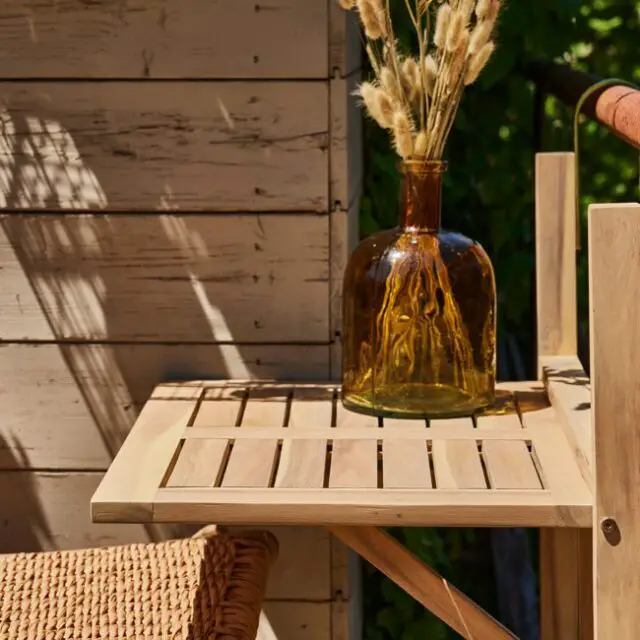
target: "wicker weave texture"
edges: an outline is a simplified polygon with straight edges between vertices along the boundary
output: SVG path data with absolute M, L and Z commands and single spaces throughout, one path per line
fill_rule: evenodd
M 240 535 L 221 534 L 163 543 L 134 545 L 77 551 L 22 554 L 0 556 L 0 639 L 12 640 L 255 640 L 269 567 L 278 545 L 270 534 L 258 532 Z

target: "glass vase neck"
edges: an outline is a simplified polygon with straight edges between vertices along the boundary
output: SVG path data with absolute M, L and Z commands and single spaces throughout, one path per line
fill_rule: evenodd
M 442 175 L 447 169 L 446 163 L 441 161 L 427 160 L 406 160 L 400 164 L 400 170 L 403 175 L 401 197 L 399 226 L 403 229 L 421 231 L 438 231 L 441 227 L 442 185 Z

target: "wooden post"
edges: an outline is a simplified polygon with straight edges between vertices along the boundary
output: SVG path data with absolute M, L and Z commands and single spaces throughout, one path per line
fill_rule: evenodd
M 577 354 L 575 175 L 575 157 L 573 153 L 543 153 L 536 156 L 536 272 L 537 306 L 537 346 L 540 375 L 542 371 L 541 359 L 546 356 L 568 356 Z M 592 637 L 591 568 L 591 531 L 575 529 L 543 529 L 540 533 L 540 580 L 541 634 L 542 640 L 588 640 Z
M 640 499 L 640 431 L 637 426 L 640 416 L 640 220 L 640 205 L 636 204 L 592 205 L 589 217 L 592 408 L 596 476 L 594 524 L 596 639 L 635 640 L 638 636 L 638 602 L 640 598 L 640 554 L 637 547 L 640 536 L 640 511 L 637 504 Z

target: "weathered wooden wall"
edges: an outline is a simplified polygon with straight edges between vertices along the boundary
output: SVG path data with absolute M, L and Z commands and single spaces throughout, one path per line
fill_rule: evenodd
M 0 418 L 0 551 L 88 547 L 161 537 L 183 532 L 90 524 L 88 500 L 154 384 L 163 379 L 221 377 L 330 378 L 339 374 L 340 286 L 342 269 L 358 232 L 354 224 L 360 188 L 360 118 L 352 97 L 360 64 L 355 28 L 334 0 L 272 0 L 267 4 L 245 0 L 106 0 L 92 4 L 79 0 L 8 0 L 0 4 Z M 301 640 L 350 640 L 348 556 L 323 530 L 279 529 L 283 553 L 270 586 L 267 614 L 280 637 Z

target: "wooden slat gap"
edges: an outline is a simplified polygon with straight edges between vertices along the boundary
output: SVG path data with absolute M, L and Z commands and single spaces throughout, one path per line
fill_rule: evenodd
M 275 485 L 276 479 L 280 464 L 282 454 L 283 442 L 282 440 L 278 440 L 273 460 L 271 472 L 267 485 L 268 487 L 273 488 Z
M 222 484 L 229 462 L 233 449 L 235 441 L 230 439 L 227 442 L 226 448 L 221 461 L 215 481 L 213 486 L 216 488 L 220 488 Z
M 166 487 L 169 480 L 173 472 L 179 458 L 182 452 L 184 445 L 186 441 L 183 437 L 179 441 L 177 446 L 164 474 L 159 486 L 161 488 Z
M 287 396 L 286 400 L 286 404 L 283 421 L 283 428 L 288 428 L 290 420 L 294 395 L 294 389 L 291 389 Z
M 323 482 L 323 489 L 328 489 L 330 482 L 331 469 L 333 446 L 333 440 L 327 440 L 326 445 L 326 449 L 325 464 Z
M 165 487 L 169 480 L 177 463 L 181 452 L 184 446 L 185 439 L 181 437 L 167 466 L 159 486 L 161 487 Z M 185 429 L 192 428 L 198 414 L 205 395 L 205 391 L 202 387 L 196 400 L 194 408 L 187 422 Z
M 245 389 L 242 398 L 240 402 L 240 406 L 239 408 L 235 426 L 237 428 L 241 427 L 249 397 L 249 389 Z M 227 460 L 228 463 L 228 457 Z M 226 470 L 226 464 L 225 467 Z
M 520 406 L 518 395 L 518 393 L 512 393 L 513 397 L 516 411 L 519 419 L 520 425 L 522 429 L 525 429 L 525 426 L 522 413 L 522 410 Z
M 479 456 L 482 472 L 484 477 L 485 485 L 488 490 L 492 490 L 492 485 L 490 480 L 490 476 L 484 455 L 479 448 Z
M 333 428 L 337 428 L 337 407 L 339 402 L 341 401 L 340 396 L 340 392 L 338 389 L 334 389 L 332 394 L 331 403 L 332 405 L 331 422 L 330 426 Z
M 434 489 L 437 489 L 435 465 L 431 443 L 430 440 L 427 444 L 428 455 L 429 467 L 429 471 L 431 479 L 431 484 Z
M 383 450 L 383 441 L 378 439 L 377 444 L 377 488 L 380 489 L 384 487 L 383 474 L 384 467 Z M 381 426 L 381 418 L 380 421 L 379 428 L 383 428 Z
M 541 484 L 542 488 L 546 490 L 552 490 L 552 487 L 548 484 L 546 480 L 544 471 L 543 466 L 537 454 L 534 443 L 528 443 L 529 452 L 533 462 L 534 468 L 535 469 Z

